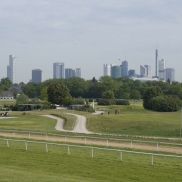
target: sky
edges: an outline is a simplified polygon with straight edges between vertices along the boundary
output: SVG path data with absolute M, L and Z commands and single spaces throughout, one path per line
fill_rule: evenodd
M 31 73 L 32 69 L 39 69 L 43 70 L 45 80 L 53 77 L 53 62 L 63 62 L 66 68 L 81 68 L 82 78 L 87 79 L 98 78 L 103 75 L 103 64 L 112 64 L 120 65 L 125 59 L 128 61 L 129 69 L 135 69 L 139 75 L 140 65 L 147 64 L 152 66 L 152 75 L 155 75 L 155 51 L 158 46 L 158 51 L 159 59 L 166 59 L 166 67 L 175 69 L 175 80 L 182 82 L 181 70 L 182 64 L 182 12 L 181 10 L 182 4 L 181 0 L 122 0 L 26 0 L 0 0 L 0 78 L 7 77 L 7 66 L 9 63 L 9 55 L 12 54 L 16 56 L 16 83 L 22 82 L 27 83 L 31 78 Z

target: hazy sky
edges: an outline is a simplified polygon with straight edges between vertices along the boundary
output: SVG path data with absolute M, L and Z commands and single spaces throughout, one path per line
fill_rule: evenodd
M 0 0 L 0 78 L 7 76 L 7 66 L 9 63 L 9 55 L 12 54 L 18 57 L 16 60 L 16 79 L 17 83 L 22 81 L 26 83 L 31 79 L 31 69 L 42 69 L 44 72 L 44 80 L 53 77 L 53 62 L 65 62 L 65 68 L 82 68 L 82 77 L 86 79 L 90 79 L 94 77 L 98 78 L 103 75 L 103 63 L 114 63 L 120 65 L 125 58 L 129 63 L 129 69 L 135 69 L 139 75 L 139 70 L 140 64 L 148 64 L 152 66 L 152 74 L 155 75 L 155 50 L 158 44 L 159 55 L 159 59 L 166 58 L 167 67 L 175 68 L 176 72 L 175 76 L 177 81 L 182 82 L 181 70 L 182 64 L 182 4 L 181 0 L 123 0 Z

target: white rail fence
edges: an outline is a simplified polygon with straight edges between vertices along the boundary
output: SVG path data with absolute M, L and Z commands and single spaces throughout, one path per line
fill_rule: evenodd
M 123 161 L 123 153 L 128 153 L 135 154 L 146 155 L 151 156 L 151 165 L 154 165 L 154 157 L 157 156 L 162 157 L 179 158 L 180 158 L 181 160 L 182 156 L 172 155 L 159 154 L 153 153 L 140 152 L 124 150 L 110 149 L 106 148 L 102 148 L 87 146 L 72 145 L 68 144 L 62 144 L 46 142 L 37 142 L 33 141 L 19 140 L 10 139 L 0 138 L 1 141 L 6 141 L 8 149 L 10 146 L 9 141 L 14 142 L 20 142 L 25 143 L 25 150 L 28 150 L 28 143 L 38 144 L 45 145 L 45 150 L 48 154 L 48 147 L 49 145 L 62 146 L 67 147 L 67 151 L 68 155 L 71 155 L 71 147 L 74 148 L 83 148 L 90 149 L 91 151 L 91 157 L 94 158 L 94 151 L 96 150 L 111 151 L 119 153 L 120 159 L 120 161 Z M 180 161 L 179 163 L 181 163 Z
M 107 147 L 109 146 L 109 142 L 113 142 L 111 141 L 118 142 L 122 142 L 129 143 L 131 149 L 133 148 L 133 144 L 147 144 L 156 146 L 156 151 L 159 151 L 159 147 L 162 146 L 167 146 L 180 147 L 182 150 L 182 144 L 180 143 L 176 143 L 160 142 L 140 140 L 123 139 L 107 138 L 96 137 L 88 136 L 78 136 L 66 135 L 62 135 L 58 134 L 50 133 L 27 131 L 8 130 L 0 130 L 0 132 L 3 132 L 12 133 L 12 137 L 16 137 L 16 134 L 24 134 L 28 135 L 28 138 L 31 139 L 31 135 L 40 135 L 45 136 L 45 140 L 48 140 L 50 135 L 50 137 L 54 137 L 53 136 L 64 138 L 64 141 L 67 142 L 68 142 L 69 139 L 73 138 L 82 139 L 84 144 L 86 145 L 88 140 L 90 139 L 100 141 L 98 140 L 104 141 Z

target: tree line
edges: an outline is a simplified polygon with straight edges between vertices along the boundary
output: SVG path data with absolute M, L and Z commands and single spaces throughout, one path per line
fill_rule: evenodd
M 66 79 L 49 79 L 41 83 L 36 83 L 30 82 L 26 84 L 22 82 L 21 85 L 23 93 L 30 98 L 37 98 L 46 99 L 47 95 L 47 89 L 51 83 L 56 82 L 64 85 L 68 88 L 70 95 L 74 98 L 82 97 L 83 98 L 106 98 L 127 99 L 142 99 L 146 90 L 150 87 L 154 86 L 158 86 L 165 95 L 175 95 L 182 99 L 182 83 L 176 82 L 169 84 L 169 82 L 157 81 L 150 81 L 142 82 L 138 80 L 132 80 L 128 78 L 121 77 L 116 79 L 108 76 L 103 76 L 98 79 L 93 78 L 89 80 L 85 80 L 82 78 L 74 77 Z M 8 78 L 2 78 L 0 82 L 0 92 L 4 90 L 8 90 L 12 84 Z M 15 89 L 12 91 L 16 94 L 19 92 Z

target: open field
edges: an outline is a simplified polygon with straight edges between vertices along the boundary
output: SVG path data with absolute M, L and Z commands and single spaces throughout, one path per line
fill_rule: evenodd
M 21 181 L 29 182 L 32 181 L 56 181 L 75 182 L 82 181 L 87 182 L 96 181 L 131 181 L 138 181 L 142 182 L 146 181 L 161 182 L 181 181 L 182 179 L 181 175 L 182 165 L 181 159 L 161 157 L 155 157 L 153 167 L 151 164 L 151 156 L 128 154 L 123 154 L 122 162 L 120 160 L 120 156 L 118 152 L 104 151 L 94 151 L 94 156 L 92 159 L 90 149 L 70 148 L 70 154 L 69 156 L 67 147 L 62 146 L 49 146 L 49 150 L 47 154 L 45 150 L 45 145 L 28 144 L 28 149 L 26 152 L 24 143 L 9 142 L 10 148 L 7 148 L 5 141 L 0 141 L 0 181 L 14 181 L 12 182 Z
M 73 125 L 75 120 L 74 116 L 66 115 L 65 112 L 74 113 L 86 116 L 87 120 L 87 129 L 92 132 L 107 134 L 128 135 L 132 135 L 147 136 L 170 137 L 179 137 L 180 131 L 180 112 L 172 112 L 168 113 L 156 112 L 143 109 L 142 105 L 137 103 L 138 104 L 132 104 L 128 109 L 128 106 L 113 106 L 97 107 L 101 110 L 109 110 L 111 114 L 108 116 L 107 111 L 102 115 L 94 115 L 90 113 L 78 111 L 66 110 L 54 110 L 32 111 L 26 112 L 26 115 L 22 115 L 23 112 L 9 112 L 10 116 L 19 117 L 12 119 L 6 120 L 4 119 L 0 120 L 0 128 L 13 129 L 19 129 L 26 130 L 24 129 L 32 130 L 52 132 L 56 132 L 54 128 L 56 121 L 48 118 L 38 116 L 38 115 L 51 114 L 56 114 L 66 118 L 68 122 L 65 125 L 66 129 L 70 130 Z M 115 115 L 114 113 L 115 109 L 120 110 L 120 114 Z

